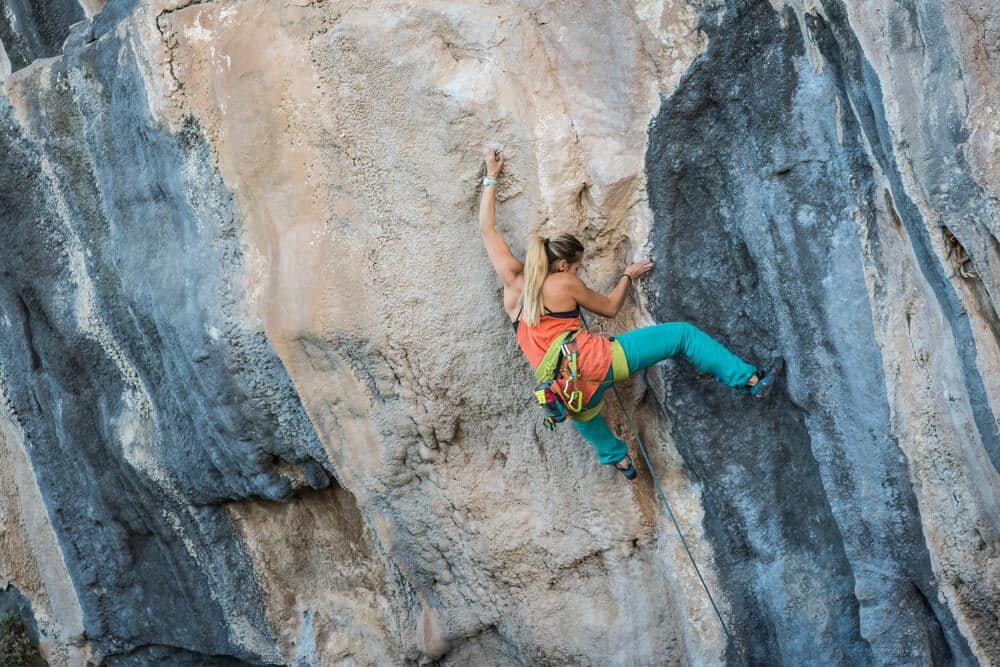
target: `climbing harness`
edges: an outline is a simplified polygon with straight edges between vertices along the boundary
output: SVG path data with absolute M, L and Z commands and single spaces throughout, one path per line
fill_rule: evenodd
M 533 392 L 544 413 L 543 422 L 546 428 L 552 431 L 572 413 L 577 414 L 581 411 L 583 395 L 577 384 L 580 379 L 578 367 L 579 350 L 575 339 L 580 330 L 570 330 L 560 334 L 550 345 L 535 372 L 537 384 Z M 565 361 L 566 372 L 562 371 Z
M 616 386 L 612 385 L 611 389 L 615 395 L 622 413 L 625 415 L 627 422 L 655 486 L 687 554 L 715 612 L 730 643 L 735 646 L 736 644 L 724 620 L 692 554 L 678 522 L 653 468 L 647 451 L 638 433 L 630 413 L 626 410 L 625 405 Z M 580 318 L 584 328 L 589 328 L 581 312 Z M 618 379 L 616 373 L 615 382 Z M 600 406 L 604 406 L 602 400 Z
M 582 422 L 590 421 L 600 413 L 604 404 L 603 400 L 593 408 L 583 409 L 583 393 L 579 386 L 580 380 L 602 385 L 609 384 L 629 377 L 623 349 L 617 341 L 612 341 L 612 359 L 613 379 L 609 381 L 590 381 L 580 375 L 578 365 L 579 350 L 576 339 L 581 330 L 569 330 L 560 334 L 553 340 L 535 371 L 536 385 L 532 393 L 543 411 L 543 425 L 551 431 L 568 418 Z

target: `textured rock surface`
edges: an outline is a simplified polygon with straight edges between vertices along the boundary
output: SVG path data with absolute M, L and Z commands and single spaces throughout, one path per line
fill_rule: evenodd
M 71 25 L 84 19 L 84 12 L 79 0 L 55 0 L 51 2 L 37 3 L 27 0 L 6 0 L 0 7 L 0 42 L 4 46 L 0 51 L 0 74 L 5 76 L 11 72 L 22 68 L 36 59 L 58 55 Z
M 58 12 L 21 0 L 4 5 L 0 175 L 0 440 L 0 582 L 11 584 L 0 600 L 31 616 L 52 664 L 395 664 L 439 659 L 446 664 L 1000 663 L 1000 542 L 998 401 L 1000 397 L 1000 245 L 997 5 L 984 1 L 873 3 L 856 0 L 573 2 L 224 1 L 132 0 L 59 4 Z M 484 141 L 503 143 L 509 158 L 499 194 L 499 224 L 517 254 L 530 231 L 573 231 L 587 243 L 586 278 L 600 290 L 628 258 L 649 253 L 657 264 L 641 303 L 594 327 L 608 333 L 657 321 L 690 319 L 754 361 L 782 353 L 789 361 L 788 391 L 762 406 L 672 362 L 630 383 L 624 391 L 687 538 L 735 638 L 727 641 L 649 480 L 626 485 L 569 428 L 549 436 L 523 395 L 530 375 L 514 343 L 474 222 Z
M 718 553 L 746 553 L 721 567 L 734 585 L 754 581 L 740 615 L 752 656 L 763 661 L 777 653 L 792 659 L 837 646 L 836 662 L 972 661 L 972 653 L 958 626 L 996 621 L 995 536 L 976 544 L 997 516 L 993 496 L 997 435 L 985 379 L 996 383 L 996 338 L 989 319 L 962 312 L 966 290 L 970 310 L 993 303 L 973 297 L 981 279 L 960 279 L 942 260 L 942 217 L 960 238 L 991 238 L 997 207 L 961 167 L 942 174 L 939 161 L 962 161 L 957 136 L 938 137 L 933 164 L 908 160 L 904 137 L 920 133 L 920 118 L 902 124 L 898 144 L 890 136 L 880 85 L 841 6 L 829 2 L 811 9 L 723 8 L 713 15 L 709 51 L 661 110 L 651 131 L 650 190 L 657 221 L 652 243 L 664 269 L 650 309 L 661 318 L 693 319 L 758 359 L 780 351 L 789 358 L 789 403 L 741 409 L 722 423 L 711 415 L 724 413 L 731 398 L 681 372 L 668 383 L 678 416 L 673 433 L 685 457 L 705 478 Z M 915 173 L 933 167 L 937 173 L 923 181 L 938 191 L 957 190 L 961 200 L 919 208 L 900 177 L 900 161 Z M 923 36 L 930 49 L 947 36 L 932 31 Z M 821 610 L 803 618 L 817 596 L 827 601 Z M 904 15 L 890 22 L 897 33 L 909 25 Z M 979 655 L 996 655 L 997 645 L 987 644 Z M 717 225 L 699 225 L 707 210 Z M 747 65 L 737 72 L 725 65 L 735 60 Z M 919 80 L 930 74 L 896 72 Z M 719 151 L 732 135 L 742 140 Z M 943 48 L 934 58 L 947 62 Z

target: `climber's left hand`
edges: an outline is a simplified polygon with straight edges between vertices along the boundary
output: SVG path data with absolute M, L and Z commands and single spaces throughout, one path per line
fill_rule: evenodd
M 487 176 L 491 178 L 496 178 L 502 169 L 505 159 L 500 150 L 489 146 L 486 150 L 486 158 Z

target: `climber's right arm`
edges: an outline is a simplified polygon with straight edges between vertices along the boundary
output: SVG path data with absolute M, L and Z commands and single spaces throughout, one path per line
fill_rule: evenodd
M 629 284 L 628 278 L 623 274 L 609 294 L 605 295 L 590 289 L 580 278 L 574 275 L 567 279 L 569 292 L 580 306 L 592 312 L 605 317 L 615 317 L 624 305 Z
M 642 261 L 627 266 L 624 273 L 620 275 L 615 286 L 608 295 L 603 295 L 588 288 L 579 277 L 574 274 L 567 274 L 569 291 L 579 305 L 599 315 L 607 317 L 615 317 L 620 311 L 623 306 L 628 293 L 628 288 L 632 281 L 648 273 L 652 268 L 652 261 Z

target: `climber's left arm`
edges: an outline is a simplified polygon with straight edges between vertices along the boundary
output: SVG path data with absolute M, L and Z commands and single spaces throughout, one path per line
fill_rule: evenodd
M 513 255 L 505 241 L 495 227 L 496 193 L 496 185 L 484 186 L 479 215 L 480 229 L 486 249 L 495 270 L 505 287 L 512 287 L 523 270 L 523 263 L 516 259 Z M 494 179 L 498 177 L 504 161 L 503 155 L 498 157 L 497 149 L 487 149 L 487 176 Z

